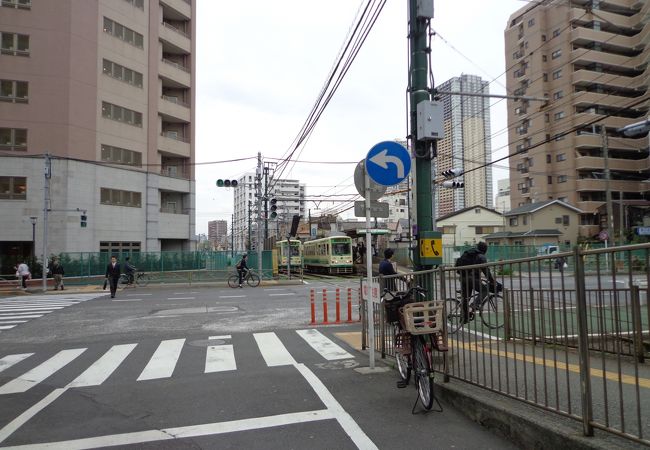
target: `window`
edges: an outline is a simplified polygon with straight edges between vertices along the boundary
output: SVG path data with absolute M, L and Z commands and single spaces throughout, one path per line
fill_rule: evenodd
M 139 167 L 142 165 L 142 155 L 141 153 L 117 147 L 102 144 L 101 149 L 101 160 L 103 161 L 129 165 Z
M 565 117 L 565 115 L 564 111 L 560 111 L 554 114 L 554 118 L 555 120 L 559 120 Z
M 535 20 L 536 19 L 533 18 L 529 19 L 528 23 L 528 27 L 531 27 L 535 25 Z
M 547 55 L 542 55 L 542 61 L 545 62 L 547 61 Z
M 567 182 L 567 176 L 565 175 L 561 175 L 557 177 L 557 183 L 562 183 Z
M 563 91 L 562 90 L 555 92 L 553 95 L 553 99 L 556 100 L 563 98 Z
M 552 158 L 550 154 L 547 154 L 546 157 L 546 161 L 547 163 L 551 163 L 552 162 Z
M 512 226 L 518 226 L 518 221 L 517 217 L 514 217 L 509 219 L 509 225 Z
M 7 151 L 27 151 L 27 129 L 7 128 L 0 128 L 0 150 Z
M 476 226 L 475 229 L 475 234 L 487 234 L 494 233 L 495 231 L 493 226 Z
M 0 199 L 19 200 L 26 200 L 26 193 L 27 187 L 26 183 L 27 177 L 18 177 L 0 176 Z
M 104 20 L 103 31 L 117 38 L 134 46 L 139 48 L 143 48 L 143 35 L 132 30 L 104 16 Z
M 107 253 L 117 256 L 122 253 L 135 253 L 140 252 L 141 248 L 141 242 L 100 242 L 100 252 Z
M 559 49 L 552 52 L 551 56 L 553 60 L 560 58 L 562 54 L 562 51 L 563 50 Z
M 143 75 L 136 71 L 127 68 L 111 61 L 104 59 L 103 62 L 103 73 L 114 78 L 137 87 L 142 88 L 143 86 Z
M 528 225 L 528 216 L 524 215 L 523 217 L 522 224 L 524 225 Z
M 29 36 L 27 35 L 12 33 L 2 32 L 0 33 L 1 49 L 1 53 L 4 54 L 16 56 L 29 56 Z
M 3 7 L 7 7 L 19 9 L 31 9 L 31 0 L 2 0 L 1 3 Z
M 562 224 L 562 217 L 556 217 L 555 220 L 555 224 Z
M 126 123 L 138 127 L 142 127 L 142 114 L 138 112 L 125 108 L 106 102 L 102 102 L 102 117 L 113 120 Z
M 559 70 L 554 71 L 552 77 L 553 75 L 553 79 L 558 79 L 562 77 L 562 71 L 561 69 L 557 69 Z
M 552 176 L 547 176 L 547 184 L 553 184 Z
M 141 207 L 141 193 L 137 192 L 114 189 L 106 188 L 102 187 L 100 191 L 100 203 L 106 205 L 133 207 Z
M 544 115 L 545 119 L 545 123 L 549 123 L 550 121 L 550 117 L 549 113 L 545 113 Z
M 563 133 L 559 133 L 553 136 L 555 141 L 560 141 L 565 139 L 566 135 Z
M 547 73 L 543 73 L 543 81 L 546 82 L 548 81 L 548 75 Z
M 140 9 L 144 10 L 144 0 L 124 0 L 128 3 L 129 3 L 135 7 Z
M 442 227 L 443 231 L 442 230 L 443 234 L 455 234 L 456 228 L 456 226 L 444 226 Z
M 546 41 L 546 36 L 547 35 L 543 34 L 541 36 L 541 41 L 544 42 Z
M 557 37 L 561 34 L 560 29 L 557 29 L 553 31 L 553 37 Z
M 562 218 L 562 223 L 564 226 L 568 226 L 570 223 L 570 219 L 568 215 L 563 215 Z
M 11 102 L 18 103 L 16 102 L 27 103 L 28 101 L 28 83 L 24 81 L 4 80 L 0 80 L 0 101 Z
M 562 153 L 556 155 L 556 161 L 561 162 L 566 160 L 566 154 Z

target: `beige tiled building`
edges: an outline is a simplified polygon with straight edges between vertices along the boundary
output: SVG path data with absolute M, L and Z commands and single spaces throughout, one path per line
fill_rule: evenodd
M 606 216 L 603 212 L 607 187 L 603 132 L 604 127 L 608 148 L 608 164 L 611 174 L 609 185 L 615 201 L 621 193 L 624 205 L 650 205 L 650 159 L 648 155 L 648 136 L 629 138 L 617 131 L 621 127 L 645 120 L 650 106 L 650 66 L 650 2 L 637 0 L 576 0 L 569 2 L 550 2 L 545 0 L 537 4 L 528 4 L 510 16 L 505 35 L 505 49 L 508 93 L 545 98 L 548 102 L 508 100 L 509 147 L 511 168 L 512 209 L 531 203 L 557 199 L 567 202 L 580 210 L 579 235 L 594 236 L 606 223 Z M 632 226 L 633 217 L 625 222 Z
M 148 251 L 189 249 L 193 243 L 195 199 L 194 174 L 195 0 L 3 0 L 0 9 L 0 31 L 2 35 L 2 51 L 0 55 L 0 202 L 0 244 L 8 248 L 31 247 L 31 227 L 22 226 L 27 217 L 36 216 L 36 249 L 40 253 L 43 217 L 44 153 L 52 154 L 51 203 L 48 252 L 109 251 L 131 250 Z M 80 229 L 78 209 L 86 211 L 88 226 Z

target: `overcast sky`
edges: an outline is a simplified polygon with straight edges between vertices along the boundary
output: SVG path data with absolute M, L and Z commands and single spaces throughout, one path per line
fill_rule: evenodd
M 197 80 L 196 159 L 199 163 L 255 156 L 259 150 L 265 158 L 280 158 L 289 147 L 307 116 L 364 0 L 249 0 L 245 2 L 197 0 Z M 407 80 L 407 0 L 389 0 L 355 61 L 316 127 L 299 159 L 313 161 L 360 161 L 376 142 L 405 137 L 405 92 Z M 432 43 L 433 70 L 436 85 L 462 73 L 478 75 L 490 82 L 490 93 L 505 94 L 503 34 L 509 15 L 527 3 L 520 0 L 436 0 L 432 26 L 439 36 Z M 196 175 L 196 233 L 207 233 L 207 221 L 217 219 L 230 220 L 233 207 L 233 190 L 215 187 L 217 178 L 236 178 L 255 168 L 255 160 L 234 163 L 198 165 Z M 297 164 L 283 178 L 297 178 L 307 184 L 307 194 L 357 193 L 351 181 L 355 165 Z M 492 100 L 491 129 L 493 135 L 507 127 L 505 101 Z M 507 134 L 502 132 L 492 138 L 493 159 L 507 155 Z M 494 168 L 495 192 L 496 180 L 509 177 L 507 170 Z M 319 215 L 315 204 L 309 203 L 313 215 Z M 330 203 L 320 205 L 321 209 L 331 207 Z

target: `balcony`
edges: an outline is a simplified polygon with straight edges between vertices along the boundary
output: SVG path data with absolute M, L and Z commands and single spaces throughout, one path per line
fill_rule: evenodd
M 586 213 L 592 213 L 598 210 L 598 208 L 599 208 L 605 204 L 605 202 L 603 201 L 580 201 L 576 203 L 576 207 L 582 211 Z
M 179 15 L 186 19 L 192 19 L 192 14 L 191 5 L 189 1 L 185 0 L 160 0 L 160 3 L 163 7 L 165 16 L 169 17 L 171 15 Z M 171 9 L 171 11 L 168 10 Z
M 184 138 L 173 132 L 162 132 L 158 139 L 158 150 L 176 156 L 180 156 L 189 158 L 191 153 L 191 145 L 189 139 Z
M 613 116 L 609 117 L 605 117 L 605 115 L 584 112 L 582 113 L 575 114 L 573 123 L 577 126 L 581 124 L 590 123 L 595 123 L 594 120 L 599 119 L 604 122 L 598 122 L 600 124 L 605 123 L 607 128 L 620 128 L 640 121 L 642 119 L 636 118 L 617 117 Z M 643 104 L 639 104 L 636 108 L 639 108 Z M 649 98 L 647 102 L 650 102 Z
M 190 69 L 178 63 L 162 57 L 159 71 L 160 76 L 168 79 L 174 82 L 178 85 L 187 88 L 191 87 L 191 76 Z
M 619 51 L 627 51 L 635 49 L 639 50 L 642 49 L 645 42 L 643 39 L 647 39 L 649 28 L 638 35 L 629 37 L 628 36 L 612 34 L 608 32 L 579 27 L 575 29 L 571 30 L 571 42 L 580 45 L 588 45 L 594 42 L 601 43 L 607 47 Z
M 650 169 L 650 158 L 647 158 L 638 160 L 628 159 L 613 158 L 609 157 L 608 162 L 610 170 L 635 172 L 636 173 Z M 576 157 L 576 170 L 589 169 L 597 169 L 604 170 L 604 158 L 583 156 L 583 157 Z
M 175 119 L 174 121 L 181 121 L 189 123 L 191 119 L 191 112 L 188 105 L 177 98 L 172 96 L 162 95 L 158 107 L 159 114 Z M 166 121 L 171 121 L 173 120 L 166 119 Z
M 610 190 L 614 191 L 633 192 L 647 192 L 650 188 L 650 183 L 641 181 L 615 180 L 610 180 L 609 184 Z M 606 180 L 598 179 L 580 179 L 576 181 L 576 191 L 605 191 L 606 185 Z
M 574 85 L 585 86 L 589 86 L 594 83 L 598 83 L 607 86 L 623 89 L 634 89 L 638 91 L 646 91 L 650 82 L 650 70 L 646 69 L 644 73 L 635 77 L 625 77 L 617 75 L 604 73 L 581 69 L 573 73 L 573 81 Z
M 180 50 L 184 53 L 189 54 L 191 53 L 191 43 L 189 35 L 182 30 L 167 22 L 163 21 L 159 29 L 159 38 L 168 44 Z
M 581 91 L 573 93 L 573 105 L 577 107 L 587 107 L 595 105 L 599 105 L 618 108 L 623 108 L 633 102 L 636 98 L 632 97 L 617 96 L 616 94 L 606 94 L 594 92 Z
M 631 58 L 627 56 L 598 51 L 597 50 L 580 48 L 572 51 L 570 55 L 570 60 L 579 65 L 581 63 L 585 64 L 598 63 L 603 64 L 604 67 L 615 67 L 621 69 L 626 69 L 630 71 L 635 70 L 641 70 L 642 66 L 648 62 L 650 47 L 649 45 L 644 52 L 635 57 Z
M 615 137 L 617 138 L 610 138 L 608 142 L 610 150 L 627 151 L 635 153 L 643 150 L 647 148 L 647 139 L 639 138 L 641 139 L 623 138 Z M 598 134 L 582 134 L 575 137 L 575 145 L 576 149 L 602 149 L 602 137 Z

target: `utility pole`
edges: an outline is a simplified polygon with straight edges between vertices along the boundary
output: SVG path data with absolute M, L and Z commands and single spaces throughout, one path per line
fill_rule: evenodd
M 234 214 L 232 214 L 231 217 L 231 258 L 234 257 L 234 239 L 235 229 L 234 218 Z
M 614 217 L 612 201 L 612 196 L 610 184 L 610 176 L 611 178 L 608 159 L 608 138 L 606 132 L 605 124 L 601 124 L 601 133 L 603 150 L 604 164 L 604 171 L 606 186 L 606 197 L 607 219 L 606 223 L 608 236 L 607 240 L 611 243 L 613 243 L 613 231 Z
M 256 186 L 257 208 L 257 246 L 256 246 L 258 258 L 258 275 L 262 278 L 262 223 L 261 225 L 262 217 L 262 188 L 261 184 L 262 174 L 262 161 L 261 152 L 258 152 L 258 160 L 256 174 Z
M 268 215 L 268 177 L 269 169 L 268 165 L 265 165 L 264 170 L 264 195 L 263 199 L 264 203 L 264 238 L 265 246 L 268 239 L 268 222 L 269 218 Z
M 251 247 L 251 218 L 252 210 L 251 212 L 252 204 L 252 203 L 249 199 L 248 204 L 248 241 L 246 247 L 246 251 L 249 251 Z
M 48 224 L 48 219 L 50 196 L 51 163 L 51 159 L 49 153 L 45 153 L 44 181 L 44 207 L 43 214 L 44 212 L 43 239 L 42 262 L 42 288 L 43 292 L 47 292 L 47 278 L 48 260 L 47 256 Z

